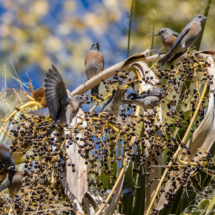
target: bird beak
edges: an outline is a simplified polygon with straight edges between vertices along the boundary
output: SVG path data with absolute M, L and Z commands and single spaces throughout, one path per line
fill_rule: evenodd
M 206 17 L 205 20 L 206 18 L 206 20 L 210 18 Z
M 154 36 L 158 36 L 160 34 L 158 33 L 156 34 L 154 34 Z
M 87 102 L 87 99 L 82 99 L 83 103 Z

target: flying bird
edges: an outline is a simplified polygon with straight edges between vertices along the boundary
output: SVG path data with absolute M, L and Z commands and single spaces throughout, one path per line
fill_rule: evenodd
M 135 104 L 135 105 L 143 107 L 145 109 L 152 109 L 157 106 L 160 102 L 162 98 L 164 91 L 162 88 L 156 87 L 154 88 L 148 92 L 142 95 L 143 94 L 139 94 L 135 93 L 130 94 L 129 99 L 123 99 L 121 102 L 121 104 Z
M 115 88 L 112 92 L 112 95 L 103 107 L 101 111 L 102 112 L 108 112 L 113 114 L 117 117 L 118 115 L 120 102 L 127 90 L 126 89 L 122 89 L 118 88 L 116 91 Z
M 15 170 L 15 164 L 13 159 L 10 153 L 10 147 L 5 144 L 0 142 L 0 168 L 3 164 L 6 168 L 7 170 L 10 166 L 12 168 L 13 166 Z
M 208 18 L 202 15 L 198 15 L 194 16 L 190 23 L 185 27 L 179 35 L 172 49 L 161 59 L 157 62 L 163 65 L 169 60 L 169 64 L 170 64 L 175 60 L 185 53 L 189 47 L 192 47 L 197 43 L 201 36 L 202 32 L 202 25 Z
M 86 56 L 85 61 L 85 70 L 87 78 L 89 79 L 100 73 L 100 72 L 104 70 L 104 57 L 101 52 L 100 50 L 100 46 L 98 42 L 94 44 L 93 44 L 90 51 Z M 98 95 L 99 93 L 99 85 L 101 84 L 98 84 L 98 85 L 92 88 L 91 91 L 91 95 Z M 93 102 L 93 98 L 91 98 L 91 102 Z
M 167 51 L 170 51 L 172 48 L 177 39 L 177 38 L 179 35 L 179 34 L 168 28 L 163 28 L 159 30 L 157 34 L 153 35 L 156 36 L 160 36 L 162 40 L 164 46 Z
M 4 180 L 0 186 L 0 192 L 1 192 L 7 188 L 8 188 L 10 196 L 11 197 L 12 197 L 21 189 L 22 185 L 23 182 L 22 177 L 19 171 L 15 168 L 8 168 L 9 174 L 8 172 L 8 177 Z
M 82 104 L 83 104 L 87 101 L 84 97 L 80 95 L 76 95 L 70 98 L 68 95 L 65 85 L 62 78 L 60 74 L 54 65 L 52 65 L 52 69 L 49 69 L 49 71 L 46 76 L 45 81 L 45 96 L 48 108 L 39 109 L 39 110 L 27 112 L 31 114 L 39 116 L 43 116 L 45 117 L 49 115 L 53 118 L 55 123 L 59 121 L 60 121 L 60 125 L 61 124 L 67 123 L 69 126 L 71 122 L 78 112 L 78 111 Z M 55 129 L 55 128 L 51 128 L 47 133 L 48 137 Z

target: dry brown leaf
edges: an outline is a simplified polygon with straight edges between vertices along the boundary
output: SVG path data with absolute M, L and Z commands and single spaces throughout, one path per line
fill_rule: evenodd
M 213 55 L 211 56 L 215 57 L 215 50 L 203 50 L 201 51 L 199 52 L 201 53 L 209 55 Z
M 138 71 L 142 78 L 143 79 L 142 84 L 142 90 L 147 90 L 151 88 L 161 82 L 159 80 L 154 73 L 148 66 L 145 62 L 141 61 L 138 62 L 136 62 L 129 65 L 129 70 L 130 70 L 134 69 Z M 151 78 L 152 77 L 154 78 Z
M 73 167 L 67 165 L 66 176 L 70 189 L 75 196 L 79 203 L 81 203 L 85 194 L 86 193 L 88 189 L 87 176 L 87 165 L 85 164 L 86 160 L 80 156 L 78 152 L 79 148 L 78 145 L 85 145 L 82 141 L 78 140 L 77 142 L 78 144 L 73 143 L 69 148 L 66 148 L 66 151 L 71 160 L 69 159 L 67 162 L 75 164 L 75 167 L 76 171 L 74 172 L 72 171 Z M 77 123 L 82 121 L 77 117 L 83 118 L 84 113 L 80 108 L 79 111 L 75 118 L 72 120 L 71 125 L 72 126 L 76 125 Z M 84 121 L 82 126 L 86 127 L 87 125 L 86 121 Z M 65 129 L 65 135 L 70 133 L 71 132 Z M 79 138 L 83 137 L 80 133 L 77 135 Z
M 29 90 L 31 95 L 35 100 L 39 102 L 45 107 L 47 107 L 45 96 L 45 90 L 43 86 L 34 91 L 34 90 L 31 79 L 30 79 L 28 75 L 27 75 L 29 83 Z
M 93 196 L 88 192 L 85 193 L 85 197 L 86 207 L 87 215 L 94 215 L 96 210 L 98 207 L 98 205 L 96 201 L 95 201 Z
M 61 182 L 63 185 L 65 189 L 65 191 L 70 201 L 70 202 L 74 208 L 77 208 L 77 212 L 80 213 L 84 214 L 84 212 L 81 207 L 79 203 L 72 192 L 71 192 L 68 182 L 64 173 L 59 171 L 58 173 L 60 177 L 61 181 Z

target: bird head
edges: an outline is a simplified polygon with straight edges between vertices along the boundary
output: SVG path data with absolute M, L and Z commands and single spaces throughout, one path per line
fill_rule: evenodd
M 100 49 L 100 45 L 97 41 L 97 43 L 95 43 L 91 46 L 91 50 L 96 51 L 98 51 L 99 53 Z
M 76 106 L 78 104 L 80 108 L 81 106 L 81 105 L 85 103 L 87 100 L 84 96 L 80 95 L 76 95 L 74 96 L 70 99 L 67 100 L 66 111 L 65 110 L 66 117 L 66 121 L 67 125 L 71 125 L 70 124 L 74 116 L 74 104 L 75 106 L 74 102 L 74 100 L 76 104 L 77 102 Z
M 198 15 L 194 16 L 195 17 L 191 20 L 194 22 L 198 23 L 202 25 L 207 19 L 208 19 L 210 18 L 203 16 L 205 15 Z
M 165 39 L 172 34 L 173 31 L 171 29 L 167 28 L 163 28 L 161 29 L 157 32 L 158 33 L 153 36 L 159 36 L 163 39 Z
M 74 95 L 72 99 L 74 99 L 79 105 L 79 106 L 85 103 L 87 100 L 83 95 L 75 95 L 75 97 Z

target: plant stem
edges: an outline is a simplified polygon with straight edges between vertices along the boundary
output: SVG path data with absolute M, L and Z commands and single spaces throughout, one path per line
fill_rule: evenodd
M 133 8 L 133 0 L 132 0 L 131 4 L 130 17 L 129 24 L 128 39 L 127 55 L 127 59 L 129 56 L 130 42 L 131 27 L 132 20 Z
M 200 99 L 195 111 L 188 128 L 187 129 L 185 134 L 182 140 L 182 143 L 185 143 L 187 138 L 189 134 L 196 117 L 200 108 L 202 102 L 207 89 L 207 83 L 205 83 Z M 167 173 L 172 165 L 173 164 L 171 160 L 168 165 L 170 167 L 168 168 L 166 168 L 164 172 L 158 185 L 151 202 L 147 210 L 146 215 L 150 215 L 149 214 L 152 208 L 154 202 L 158 193 L 163 182 L 165 178 Z M 177 157 L 177 156 L 181 150 L 182 149 L 180 145 L 177 150 L 173 156 L 173 158 Z
M 153 55 L 154 43 L 154 31 L 155 17 L 155 11 L 154 13 L 153 26 L 152 31 L 152 35 L 151 44 L 150 51 L 151 49 L 150 53 L 150 57 L 151 56 Z M 152 62 L 153 61 L 149 62 L 148 66 L 151 67 L 152 66 Z

